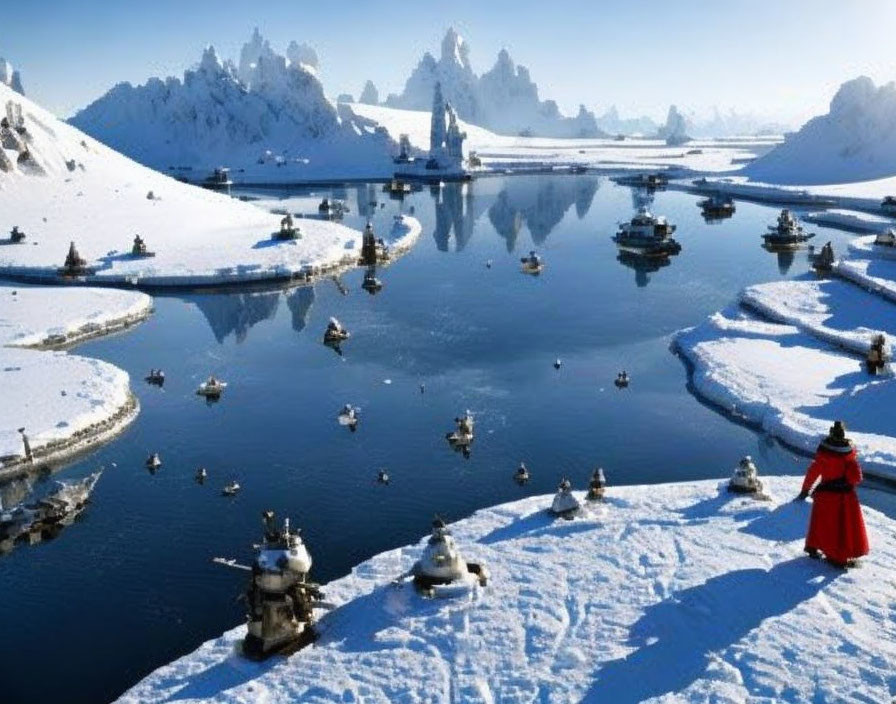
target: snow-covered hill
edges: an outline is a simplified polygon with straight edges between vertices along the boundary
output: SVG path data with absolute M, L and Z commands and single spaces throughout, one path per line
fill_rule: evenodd
M 827 114 L 813 118 L 796 133 L 789 136 L 784 143 L 746 168 L 745 173 L 753 180 L 784 184 L 828 184 L 861 181 L 896 175 L 896 84 L 891 83 L 878 87 L 867 77 L 860 77 L 842 85 L 832 100 Z
M 163 171 L 173 167 L 193 167 L 195 180 L 204 176 L 215 166 L 226 165 L 244 172 L 237 180 L 253 182 L 299 180 L 351 175 L 382 176 L 388 173 L 396 146 L 385 134 L 345 119 L 323 93 L 316 53 L 308 46 L 291 42 L 284 57 L 276 53 L 257 30 L 241 50 L 238 65 L 220 59 L 213 47 L 206 48 L 196 69 L 185 71 L 183 78 L 152 79 L 142 86 L 121 83 L 72 117 L 71 123 L 106 144 L 144 164 Z
M 455 108 L 462 119 L 500 134 L 511 135 L 525 134 L 548 137 L 601 137 L 602 133 L 597 126 L 594 115 L 581 106 L 576 117 L 564 117 L 553 100 L 540 101 L 538 87 L 532 80 L 527 68 L 515 64 L 506 49 L 501 50 L 493 67 L 480 76 L 476 75 L 470 64 L 468 46 L 453 28 L 448 30 L 442 42 L 439 60 L 427 52 L 407 80 L 404 90 L 400 95 L 390 95 L 385 102 L 386 106 L 411 110 L 430 110 L 435 83 L 440 81 L 445 99 Z
M 774 500 L 765 503 L 727 493 L 718 481 L 610 489 L 608 501 L 571 522 L 551 519 L 545 511 L 551 497 L 535 497 L 480 511 L 452 527 L 467 560 L 485 563 L 491 572 L 490 583 L 471 598 L 426 600 L 417 595 L 408 583 L 392 583 L 421 555 L 421 543 L 378 555 L 323 589 L 338 608 L 320 616 L 320 640 L 292 656 L 252 664 L 234 652 L 246 629 L 242 625 L 146 678 L 121 698 L 120 702 L 366 702 L 611 702 L 621 704 L 650 701 L 732 704 L 755 702 L 889 701 L 896 690 L 896 639 L 892 593 L 896 540 L 893 521 L 874 510 L 865 509 L 872 549 L 862 568 L 843 573 L 802 553 L 810 505 L 790 501 L 800 489 L 797 478 L 764 478 Z
M 3 127 L 0 167 L 0 239 L 15 226 L 27 235 L 24 244 L 11 244 L 0 240 L 0 272 L 51 279 L 63 262 L 71 240 L 94 273 L 90 278 L 98 282 L 155 285 L 216 284 L 289 277 L 310 269 L 334 266 L 357 257 L 361 233 L 338 224 L 314 219 L 298 220 L 303 238 L 290 241 L 273 241 L 270 234 L 280 227 L 280 217 L 235 199 L 183 183 L 131 161 L 57 118 L 6 86 L 0 84 L 0 104 L 12 101 L 22 113 L 22 131 Z M 131 257 L 134 235 L 141 234 L 154 258 Z M 419 223 L 408 217 L 396 236 L 419 230 Z

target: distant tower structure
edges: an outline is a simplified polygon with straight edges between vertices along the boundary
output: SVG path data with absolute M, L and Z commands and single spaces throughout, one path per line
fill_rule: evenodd
M 443 154 L 446 137 L 445 101 L 442 94 L 440 81 L 435 84 L 431 122 L 430 147 L 430 159 L 440 163 Z
M 463 142 L 467 135 L 460 129 L 456 112 L 450 105 L 445 102 L 441 89 L 441 84 L 437 81 L 434 91 L 431 125 L 429 159 L 427 163 L 427 169 L 455 170 L 463 167 Z

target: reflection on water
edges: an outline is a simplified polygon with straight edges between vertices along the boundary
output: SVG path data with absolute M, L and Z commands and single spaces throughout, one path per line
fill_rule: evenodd
M 362 227 L 369 216 L 377 232 L 387 232 L 398 209 L 413 210 L 424 228 L 418 245 L 393 263 L 370 272 L 385 285 L 376 297 L 363 292 L 364 269 L 297 289 L 156 297 L 156 315 L 126 334 L 90 341 L 76 351 L 114 363 L 138 380 L 152 367 L 166 369 L 164 387 L 133 383 L 142 412 L 121 437 L 59 473 L 64 480 L 87 476 L 100 465 L 108 466 L 83 520 L 46 545 L 11 552 L 0 561 L 0 619 L 16 643 L 4 652 L 3 701 L 107 702 L 142 675 L 243 621 L 238 582 L 209 563 L 212 556 L 238 552 L 257 532 L 258 517 L 265 508 L 295 519 L 315 557 L 315 578 L 326 583 L 371 555 L 421 538 L 436 511 L 452 521 L 484 507 L 527 495 L 552 494 L 564 473 L 582 490 L 596 465 L 605 466 L 611 485 L 727 477 L 738 458 L 751 453 L 764 473 L 800 472 L 806 460 L 699 403 L 687 391 L 684 367 L 668 350 L 669 335 L 730 304 L 743 285 L 781 277 L 774 259 L 756 244 L 773 210 L 754 204 L 739 205 L 735 218 L 708 228 L 689 194 L 657 191 L 653 208 L 676 223 L 684 249 L 671 266 L 622 258 L 611 238 L 617 222 L 631 215 L 631 190 L 585 175 L 491 178 L 416 192 L 394 202 L 377 185 L 255 193 L 271 207 L 315 215 L 322 196 L 349 199 L 348 226 Z M 471 409 L 476 421 L 476 449 L 468 459 L 445 448 L 445 432 L 461 409 Z M 353 333 L 342 358 L 320 343 L 329 316 L 336 316 Z M 229 383 L 221 402 L 207 407 L 194 393 L 212 369 Z M 364 409 L 363 423 L 351 434 L 334 422 L 333 412 L 348 402 Z M 541 277 L 522 276 L 518 256 L 537 246 L 548 265 Z M 147 454 L 158 451 L 165 463 L 152 477 L 143 467 Z M 4 503 L 24 498 L 26 483 L 0 489 Z M 521 460 L 531 469 L 531 480 L 522 488 L 512 479 Z M 634 381 L 622 394 L 612 381 L 623 367 Z M 233 479 L 243 487 L 237 497 L 221 499 L 221 489 Z M 807 270 L 804 257 L 795 258 L 788 276 Z M 650 429 L 635 442 L 624 442 L 634 427 Z M 380 469 L 389 471 L 389 489 L 375 484 Z M 195 480 L 198 466 L 208 468 L 204 484 Z M 830 234 L 836 248 L 847 238 Z
M 292 329 L 300 333 L 305 327 L 309 311 L 314 301 L 314 288 L 307 286 L 301 286 L 287 291 L 211 294 L 194 298 L 190 301 L 202 312 L 217 341 L 222 344 L 232 334 L 237 343 L 243 343 L 252 327 L 275 317 L 283 297 L 291 313 Z
M 647 256 L 639 255 L 629 251 L 620 251 L 616 259 L 625 266 L 634 270 L 636 285 L 640 288 L 646 287 L 650 280 L 648 274 L 657 272 L 662 268 L 671 265 L 671 256 Z

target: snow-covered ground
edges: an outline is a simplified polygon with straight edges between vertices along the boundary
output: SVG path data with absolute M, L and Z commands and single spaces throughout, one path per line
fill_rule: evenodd
M 280 242 L 270 238 L 279 227 L 280 217 L 244 202 L 186 184 L 139 165 L 62 122 L 7 87 L 0 84 L 0 104 L 10 99 L 21 105 L 28 134 L 22 141 L 32 159 L 18 164 L 17 149 L 0 148 L 14 166 L 0 176 L 0 237 L 16 226 L 28 236 L 24 244 L 0 244 L 0 273 L 53 281 L 72 240 L 99 282 L 152 286 L 222 284 L 289 278 L 355 261 L 360 247 L 360 233 L 336 223 L 313 219 L 300 219 L 301 240 Z M 141 234 L 154 258 L 133 258 L 130 253 L 135 234 Z M 413 218 L 405 218 L 408 233 L 420 226 Z
M 471 598 L 436 600 L 421 599 L 408 584 L 392 584 L 420 555 L 421 544 L 379 554 L 323 589 L 337 608 L 320 616 L 320 640 L 294 655 L 252 664 L 234 651 L 246 628 L 238 627 L 149 676 L 120 698 L 121 702 L 451 702 L 613 702 L 672 701 L 731 703 L 750 702 L 889 701 L 896 693 L 896 639 L 892 567 L 896 554 L 894 523 L 876 511 L 865 509 L 872 550 L 860 569 L 842 573 L 801 553 L 810 504 L 790 502 L 800 488 L 798 478 L 765 477 L 773 501 L 763 502 L 728 494 L 718 481 L 610 489 L 607 502 L 570 522 L 548 517 L 549 496 L 535 497 L 480 511 L 452 527 L 466 559 L 485 562 L 491 573 L 489 585 Z
M 127 291 L 83 288 L 16 287 L 3 284 L 0 288 L 0 388 L 3 392 L 0 407 L 0 477 L 23 470 L 24 446 L 18 429 L 24 427 L 36 459 L 42 462 L 60 459 L 63 455 L 82 449 L 118 431 L 134 417 L 138 408 L 131 394 L 128 373 L 110 364 L 61 351 L 44 351 L 26 348 L 55 347 L 124 328 L 141 320 L 151 312 L 152 300 L 145 294 Z

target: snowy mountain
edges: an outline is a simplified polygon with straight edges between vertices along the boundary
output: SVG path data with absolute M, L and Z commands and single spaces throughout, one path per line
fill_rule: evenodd
M 442 42 L 439 60 L 427 52 L 409 77 L 401 95 L 390 95 L 386 101 L 386 106 L 411 110 L 429 110 L 435 84 L 440 81 L 444 95 L 463 120 L 486 128 L 498 133 L 515 135 L 521 133 L 551 137 L 592 137 L 601 136 L 593 114 L 581 106 L 576 117 L 564 117 L 553 100 L 540 101 L 537 85 L 532 80 L 527 68 L 515 64 L 507 51 L 502 49 L 493 68 L 478 77 L 470 66 L 468 46 L 454 29 L 449 29 Z
M 832 99 L 828 113 L 811 119 L 796 133 L 789 136 L 784 143 L 746 168 L 745 173 L 755 180 L 787 184 L 818 184 L 868 180 L 896 174 L 896 84 L 890 83 L 877 87 L 869 77 L 859 77 L 842 85 Z
M 244 180 L 284 180 L 326 176 L 335 171 L 353 173 L 362 167 L 374 174 L 386 173 L 394 146 L 386 134 L 348 121 L 325 96 L 318 74 L 317 56 L 309 47 L 292 42 L 285 57 L 275 52 L 257 30 L 241 50 L 238 64 L 220 59 L 212 46 L 205 50 L 197 67 L 184 73 L 183 78 L 152 79 L 139 87 L 123 82 L 71 118 L 71 123 L 110 146 L 147 165 L 164 171 L 172 166 L 210 169 L 221 164 L 249 170 Z
M 360 95 L 359 102 L 366 104 L 375 105 L 379 104 L 379 94 L 377 89 L 372 81 L 368 80 L 365 84 Z
M 683 144 L 691 140 L 689 133 L 693 126 L 676 107 L 675 105 L 671 105 L 669 109 L 665 124 L 657 130 L 657 137 L 665 140 L 668 145 L 678 145 Z
M 645 116 L 634 118 L 621 118 L 616 106 L 611 106 L 604 114 L 597 117 L 596 122 L 599 129 L 608 134 L 639 135 L 648 135 L 655 134 L 658 129 L 658 125 L 652 118 Z

